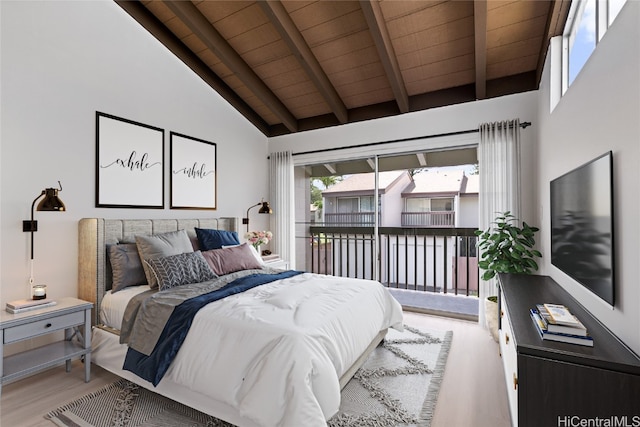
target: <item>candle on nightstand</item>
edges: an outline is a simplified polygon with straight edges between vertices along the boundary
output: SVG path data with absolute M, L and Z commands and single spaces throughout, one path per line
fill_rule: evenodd
M 34 285 L 33 288 L 33 297 L 31 297 L 35 300 L 44 299 L 46 298 L 46 285 Z

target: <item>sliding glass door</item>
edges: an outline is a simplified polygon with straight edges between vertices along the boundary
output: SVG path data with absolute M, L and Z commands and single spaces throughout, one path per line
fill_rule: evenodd
M 466 248 L 474 246 L 473 232 L 477 227 L 477 170 L 475 148 L 432 152 L 417 152 L 361 158 L 339 162 L 298 165 L 296 169 L 296 265 L 301 269 L 319 273 L 378 280 L 387 286 L 407 289 L 474 294 L 477 290 L 477 265 L 475 257 L 470 257 Z

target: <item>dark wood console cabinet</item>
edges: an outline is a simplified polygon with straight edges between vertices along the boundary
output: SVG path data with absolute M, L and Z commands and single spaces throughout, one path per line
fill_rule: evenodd
M 506 376 L 512 425 L 522 427 L 548 427 L 583 425 L 607 425 L 640 426 L 640 358 L 626 346 L 585 309 L 567 292 L 548 276 L 504 274 L 499 276 L 500 296 L 499 300 L 500 320 L 500 348 Z M 584 323 L 594 340 L 594 347 L 541 340 L 530 317 L 529 309 L 539 303 L 552 303 L 563 304 Z

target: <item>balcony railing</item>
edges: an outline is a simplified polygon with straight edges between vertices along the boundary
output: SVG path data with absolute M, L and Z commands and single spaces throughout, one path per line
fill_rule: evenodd
M 372 279 L 377 268 L 378 280 L 388 287 L 415 290 L 460 294 L 471 296 L 478 296 L 478 271 L 475 247 L 476 245 L 475 228 L 407 228 L 385 227 L 379 228 L 379 247 L 380 263 L 374 262 L 374 244 L 373 227 L 315 227 L 310 227 L 310 236 L 306 238 L 311 247 L 307 249 L 306 270 L 318 273 L 357 278 Z
M 451 211 L 434 211 L 430 212 L 401 212 L 401 225 L 404 227 L 453 227 L 455 224 L 455 212 Z
M 374 224 L 375 212 L 348 212 L 346 213 L 324 213 L 324 224 L 331 226 L 337 226 L 360 227 L 373 226 Z
M 455 212 L 451 211 L 435 211 L 431 212 L 401 212 L 401 225 L 404 227 L 453 227 L 455 224 Z M 328 226 L 355 227 L 360 227 L 373 226 L 375 216 L 374 212 L 349 212 L 347 213 L 324 213 L 324 224 Z

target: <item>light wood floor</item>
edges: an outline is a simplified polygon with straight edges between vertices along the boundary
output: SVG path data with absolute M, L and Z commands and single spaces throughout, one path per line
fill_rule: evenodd
M 453 340 L 434 416 L 431 427 L 508 427 L 510 422 L 504 377 L 497 345 L 486 330 L 472 322 L 422 314 L 405 312 L 405 322 L 411 326 L 447 330 L 453 330 Z M 34 426 L 53 427 L 52 423 L 44 419 L 43 415 L 66 403 L 98 389 L 116 380 L 116 376 L 96 366 L 92 366 L 92 379 L 90 383 L 84 383 L 84 370 L 79 361 L 74 363 L 71 373 L 66 373 L 63 365 L 14 383 L 3 386 L 0 408 L 0 427 L 23 427 Z

